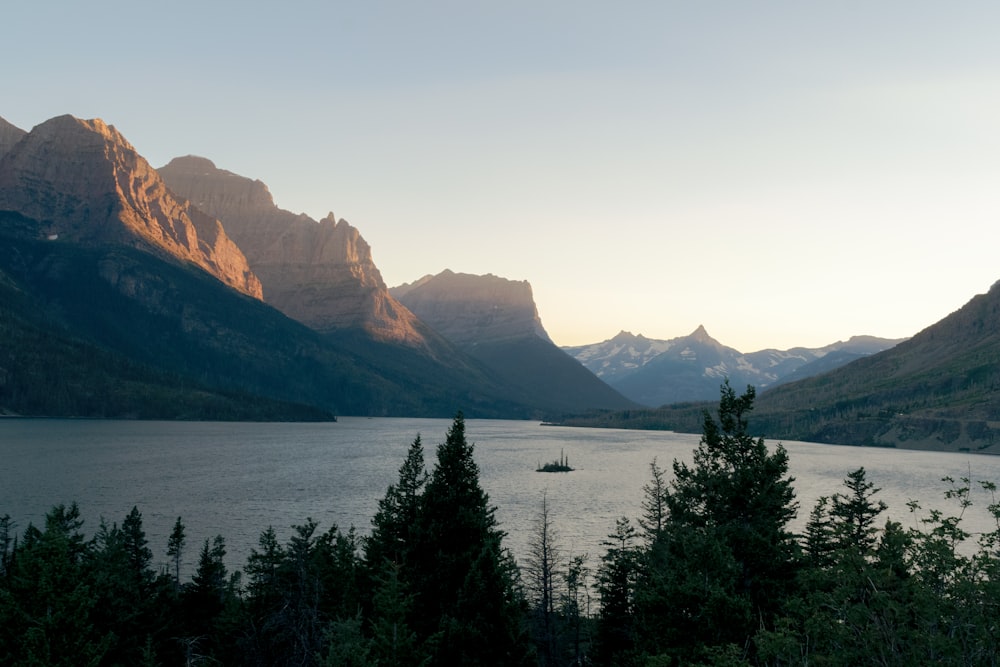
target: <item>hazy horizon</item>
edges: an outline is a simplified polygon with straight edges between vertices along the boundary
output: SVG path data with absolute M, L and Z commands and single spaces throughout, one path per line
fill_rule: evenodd
M 0 116 L 26 130 L 54 116 L 98 117 L 116 126 L 154 167 L 185 154 L 202 155 L 223 169 L 266 182 L 279 207 L 320 219 L 331 210 L 359 229 L 389 287 L 447 270 L 530 281 L 544 327 L 559 346 L 601 342 L 624 330 L 662 340 L 687 335 L 701 325 L 718 341 L 742 351 L 824 345 L 856 335 L 905 338 L 942 319 L 1000 279 L 994 268 L 1000 198 L 1000 51 L 994 47 L 1000 7 L 991 3 L 888 2 L 808 6 L 792 2 L 640 3 L 371 3 L 351 7 L 299 1 L 257 10 L 233 3 L 177 2 L 167 10 L 117 1 L 22 3 L 4 10 L 8 31 L 0 52 L 9 64 Z

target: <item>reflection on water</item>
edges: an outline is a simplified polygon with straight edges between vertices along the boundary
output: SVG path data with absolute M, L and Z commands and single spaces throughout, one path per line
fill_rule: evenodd
M 421 434 L 429 470 L 451 421 L 439 419 L 374 419 L 345 417 L 331 424 L 233 423 L 45 420 L 0 420 L 0 514 L 9 514 L 22 531 L 31 521 L 39 525 L 52 505 L 77 501 L 86 520 L 85 531 L 92 536 L 101 518 L 119 524 L 134 504 L 139 507 L 155 562 L 166 565 L 166 541 L 176 517 L 181 516 L 187 528 L 186 564 L 190 573 L 202 542 L 220 533 L 226 539 L 230 567 L 241 567 L 263 529 L 272 525 L 283 541 L 293 526 L 311 516 L 324 530 L 334 524 L 364 533 L 387 486 L 397 480 L 398 470 L 415 435 Z M 523 555 L 545 494 L 564 556 L 587 553 L 595 567 L 603 550 L 601 543 L 619 516 L 637 517 L 653 457 L 669 473 L 673 459 L 689 460 L 699 436 L 661 432 L 550 427 L 524 421 L 468 420 L 466 426 L 486 490 L 515 557 Z M 1000 457 L 824 445 L 789 442 L 790 466 L 803 523 L 817 497 L 838 492 L 847 473 L 863 465 L 896 519 L 913 526 L 906 502 L 916 498 L 923 506 L 958 512 L 943 499 L 943 475 L 1000 481 Z M 989 530 L 984 508 L 991 500 L 977 489 L 974 508 L 966 513 L 966 529 Z M 557 458 L 564 451 L 573 473 L 535 473 L 539 464 Z

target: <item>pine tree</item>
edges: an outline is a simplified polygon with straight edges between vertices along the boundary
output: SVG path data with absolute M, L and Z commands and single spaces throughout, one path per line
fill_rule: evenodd
M 167 554 L 172 560 L 174 572 L 174 581 L 176 586 L 180 587 L 180 567 L 186 539 L 184 526 L 180 517 L 177 518 L 168 541 Z
M 642 515 L 638 522 L 643 531 L 643 536 L 647 546 L 652 545 L 663 530 L 667 520 L 668 511 L 666 501 L 668 490 L 664 471 L 657 463 L 655 457 L 650 464 L 650 480 L 643 488 L 644 495 L 642 503 Z
M 473 458 L 474 447 L 466 441 L 464 416 L 458 412 L 443 444 L 438 447 L 436 464 L 422 496 L 412 540 L 414 556 L 411 575 L 414 588 L 414 628 L 422 640 L 431 640 L 434 648 L 433 664 L 519 664 L 527 659 L 528 643 L 524 630 L 524 604 L 517 582 L 516 565 L 502 545 L 503 532 L 497 526 L 495 511 L 479 483 L 479 469 Z
M 213 655 L 218 657 L 224 649 L 224 643 L 228 639 L 219 627 L 224 613 L 231 604 L 235 595 L 234 584 L 229 578 L 225 562 L 226 551 L 224 538 L 219 534 L 210 542 L 207 538 L 200 553 L 197 568 L 191 582 L 183 590 L 182 602 L 189 655 Z
M 363 540 L 366 567 L 374 580 L 380 576 L 386 561 L 398 565 L 407 564 L 409 551 L 412 547 L 411 532 L 416 524 L 422 493 L 427 480 L 421 437 L 417 435 L 408 450 L 407 455 L 400 469 L 398 482 L 388 488 L 385 495 L 379 502 L 377 511 L 372 520 L 372 533 Z
M 373 606 L 371 626 L 371 658 L 376 664 L 391 667 L 414 667 L 423 661 L 418 645 L 416 633 L 410 628 L 409 619 L 413 604 L 413 596 L 409 593 L 401 577 L 401 565 L 389 564 L 383 569 L 384 575 L 375 584 L 373 595 Z
M 129 574 L 132 578 L 136 589 L 146 595 L 154 577 L 151 567 L 153 556 L 152 552 L 148 545 L 142 523 L 142 516 L 137 507 L 133 507 L 122 523 L 122 538 Z
M 848 494 L 837 493 L 832 496 L 830 512 L 839 546 L 849 546 L 864 554 L 870 554 L 874 549 L 877 539 L 878 530 L 875 524 L 876 518 L 888 508 L 883 501 L 874 502 L 873 498 L 880 490 L 867 480 L 865 469 L 862 467 L 850 473 L 844 481 Z
M 662 497 L 667 511 L 660 536 L 649 546 L 641 592 L 637 603 L 644 649 L 651 653 L 671 652 L 682 661 L 698 660 L 729 645 L 746 648 L 759 627 L 772 623 L 790 589 L 797 566 L 797 545 L 787 527 L 797 510 L 785 449 L 780 444 L 770 453 L 762 438 L 755 438 L 749 433 L 748 418 L 756 394 L 752 385 L 739 397 L 726 381 L 722 387 L 717 421 L 706 411 L 703 432 L 691 464 L 673 461 L 674 477 Z
M 692 467 L 676 460 L 673 465 L 675 478 L 665 498 L 671 521 L 718 531 L 730 548 L 740 568 L 736 589 L 741 594 L 748 595 L 754 608 L 767 616 L 773 613 L 780 598 L 780 592 L 794 570 L 794 540 L 787 527 L 797 511 L 792 484 L 794 479 L 788 475 L 788 454 L 780 443 L 771 454 L 762 438 L 755 438 L 749 433 L 747 417 L 752 408 L 756 390 L 748 385 L 745 395 L 738 397 L 727 381 L 722 387 L 718 423 L 706 412 L 702 437 L 694 454 Z
M 68 507 L 62 504 L 55 507 L 46 515 L 44 532 L 30 524 L 25 532 L 23 543 L 13 557 L 8 574 L 8 586 L 2 601 L 12 608 L 5 611 L 8 623 L 1 631 L 0 651 L 5 652 L 11 664 L 42 665 L 62 665 L 97 664 L 105 657 L 114 639 L 94 626 L 99 598 L 94 586 L 92 563 L 94 544 L 86 539 L 81 529 L 83 524 L 78 506 L 74 503 Z
M 635 605 L 636 587 L 640 569 L 640 550 L 636 544 L 637 532 L 626 517 L 617 519 L 615 529 L 602 544 L 607 547 L 598 574 L 598 587 L 601 603 L 597 629 L 597 659 L 600 664 L 627 664 L 635 650 L 636 632 Z

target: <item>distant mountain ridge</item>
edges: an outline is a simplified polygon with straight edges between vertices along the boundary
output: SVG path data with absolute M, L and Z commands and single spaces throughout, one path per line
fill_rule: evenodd
M 759 392 L 749 422 L 751 430 L 769 439 L 796 440 L 834 444 L 991 453 L 1000 454 L 1000 280 L 986 293 L 975 296 L 962 308 L 897 345 L 826 372 Z M 647 410 L 609 411 L 569 417 L 560 422 L 569 425 L 673 430 L 683 432 L 699 432 L 705 411 L 714 412 L 718 398 L 704 402 L 668 405 Z
M 795 379 L 826 371 L 859 358 L 894 346 L 901 341 L 867 336 L 857 336 L 819 348 L 798 347 L 787 350 L 767 349 L 746 354 L 719 343 L 700 324 L 690 335 L 667 340 L 657 340 L 623 331 L 609 340 L 589 345 L 565 347 L 566 351 L 607 383 L 632 400 L 650 407 L 688 401 L 711 400 L 717 396 L 720 382 L 727 377 L 735 387 L 750 384 L 762 389 Z

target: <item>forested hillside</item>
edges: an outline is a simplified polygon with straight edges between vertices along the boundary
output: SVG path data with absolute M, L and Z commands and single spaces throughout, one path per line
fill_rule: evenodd
M 942 492 L 954 511 L 924 510 L 912 504 L 913 526 L 881 520 L 886 506 L 863 468 L 846 472 L 844 484 L 808 508 L 799 508 L 784 447 L 769 447 L 749 430 L 754 390 L 739 396 L 726 384 L 715 416 L 704 413 L 703 434 L 690 464 L 674 461 L 669 472 L 653 460 L 636 517 L 617 520 L 598 559 L 564 552 L 543 501 L 527 554 L 510 554 L 479 476 L 461 414 L 456 417 L 428 473 L 419 435 L 400 466 L 398 481 L 386 490 L 366 537 L 306 518 L 284 545 L 267 526 L 241 572 L 226 570 L 224 537 L 189 546 L 180 516 L 166 545 L 148 545 L 137 507 L 119 523 L 103 523 L 88 537 L 76 506 L 55 506 L 42 526 L 28 526 L 18 533 L 15 518 L 0 516 L 0 664 L 89 665 L 225 664 L 238 665 L 699 665 L 723 667 L 762 665 L 992 665 L 1000 661 L 1000 551 L 1000 502 L 989 506 L 997 528 L 972 537 L 960 520 L 977 485 L 995 495 L 994 483 L 943 479 Z M 199 553 L 192 579 L 181 581 L 179 564 L 189 550 Z M 172 566 L 153 572 L 153 548 L 164 550 Z M 801 535 L 790 531 L 790 520 L 807 509 L 809 518 Z
M 445 365 L 427 357 L 409 354 L 401 346 L 375 342 L 351 333 L 321 335 L 257 300 L 234 291 L 192 265 L 125 246 L 88 247 L 36 238 L 26 231 L 38 223 L 9 212 L 0 212 L 1 236 L 7 252 L 0 256 L 0 331 L 4 351 L 0 363 L 9 380 L 0 384 L 0 409 L 37 416 L 312 419 L 340 414 L 448 415 L 458 403 L 477 416 L 527 416 L 535 408 L 506 399 L 499 383 L 472 362 L 456 356 Z M 220 401 L 207 394 L 240 399 L 246 404 L 213 413 L 213 404 Z M 199 396 L 181 394 L 190 389 L 207 392 L 205 409 L 194 412 Z

